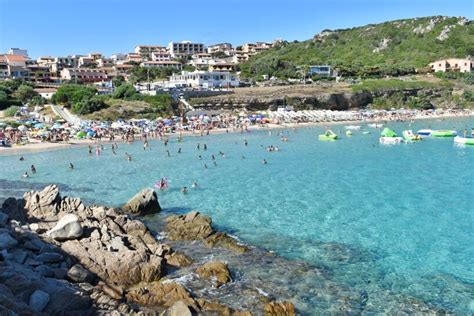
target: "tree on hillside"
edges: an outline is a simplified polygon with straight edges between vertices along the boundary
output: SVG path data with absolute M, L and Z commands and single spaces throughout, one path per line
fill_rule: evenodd
M 14 97 L 18 98 L 21 102 L 25 103 L 32 99 L 34 97 L 38 95 L 38 93 L 34 91 L 34 89 L 29 85 L 23 84 L 19 86 L 17 90 L 13 93 Z
M 114 87 L 118 87 L 125 83 L 125 78 L 123 76 L 119 75 L 117 76 L 112 79 L 112 83 Z
M 89 99 L 94 96 L 97 92 L 96 88 L 88 86 L 79 85 L 71 84 L 60 86 L 57 91 L 52 98 L 52 102 L 56 104 L 58 103 L 65 104 L 71 106 L 76 103 Z
M 133 100 L 140 100 L 142 99 L 142 95 L 138 93 L 133 85 L 129 84 L 122 84 L 122 85 L 116 88 L 112 96 L 112 98 L 132 101 Z

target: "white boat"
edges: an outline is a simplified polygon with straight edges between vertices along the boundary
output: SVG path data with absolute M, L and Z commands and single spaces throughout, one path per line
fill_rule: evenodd
M 431 136 L 432 130 L 430 129 L 420 129 L 422 130 L 418 130 L 417 133 L 418 135 L 427 136 Z
M 351 130 L 358 130 L 362 127 L 359 125 L 348 125 L 344 127 L 346 128 L 344 129 Z
M 403 138 L 401 137 L 380 137 L 379 140 L 380 143 L 383 144 L 400 144 L 403 140 Z
M 382 128 L 383 126 L 383 124 L 381 123 L 372 123 L 367 125 L 370 127 L 373 128 Z

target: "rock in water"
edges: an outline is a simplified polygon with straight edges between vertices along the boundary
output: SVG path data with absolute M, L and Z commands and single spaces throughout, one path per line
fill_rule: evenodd
M 214 287 L 218 287 L 231 281 L 232 281 L 227 265 L 225 263 L 217 261 L 212 261 L 206 263 L 202 266 L 197 269 L 196 271 L 201 278 L 209 280 L 212 282 Z
M 130 213 L 134 215 L 143 215 L 156 213 L 161 211 L 161 208 L 159 204 L 156 192 L 154 190 L 147 188 L 149 189 L 145 189 L 138 193 L 125 204 L 122 208 L 124 212 Z
M 177 301 L 170 307 L 166 313 L 167 316 L 192 316 L 192 314 L 190 310 L 186 304 L 182 301 Z
M 81 237 L 83 231 L 81 226 L 79 217 L 74 214 L 67 214 L 59 220 L 55 227 L 46 233 L 51 237 L 57 240 L 64 240 L 75 239 Z
M 32 309 L 37 312 L 42 312 L 48 303 L 49 301 L 49 294 L 45 292 L 40 290 L 35 290 L 30 297 L 29 304 L 31 308 Z
M 295 310 L 294 304 L 290 302 L 271 302 L 266 304 L 264 308 L 264 315 L 267 316 L 292 316 L 296 315 Z
M 170 239 L 175 240 L 200 240 L 205 238 L 212 234 L 213 230 L 211 225 L 212 221 L 209 217 L 201 215 L 198 211 L 193 211 L 184 215 L 177 215 L 171 216 L 166 219 L 166 231 Z

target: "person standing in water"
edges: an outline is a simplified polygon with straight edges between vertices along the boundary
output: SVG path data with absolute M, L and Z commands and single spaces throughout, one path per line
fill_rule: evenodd
M 70 161 L 69 165 L 69 169 L 73 170 L 74 168 L 74 166 Z
M 34 165 L 31 165 L 31 171 L 34 175 L 36 173 L 36 169 Z

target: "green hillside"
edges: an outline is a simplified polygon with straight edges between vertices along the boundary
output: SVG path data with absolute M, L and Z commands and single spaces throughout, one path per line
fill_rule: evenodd
M 241 76 L 257 78 L 264 74 L 281 78 L 294 77 L 298 76 L 299 70 L 309 65 L 328 64 L 338 69 L 340 74 L 348 76 L 368 76 L 400 75 L 414 73 L 416 69 L 427 67 L 428 63 L 439 58 L 474 56 L 474 22 L 465 18 L 434 16 L 421 18 L 399 20 L 348 29 L 333 30 L 325 30 L 316 35 L 312 39 L 301 42 L 284 42 L 265 52 L 251 57 L 247 63 L 240 65 Z

